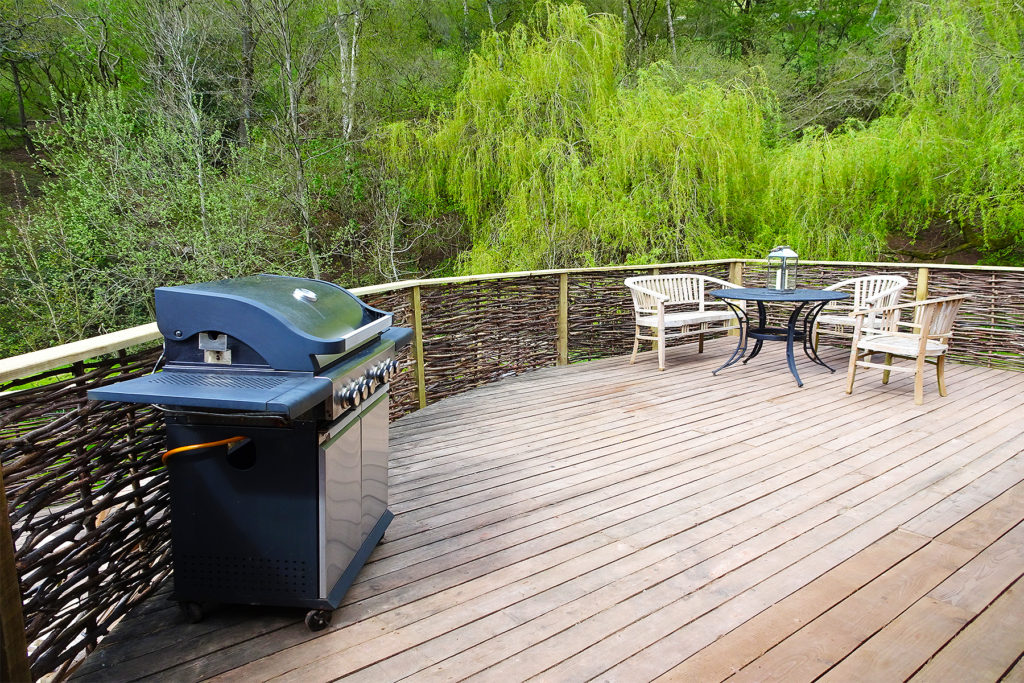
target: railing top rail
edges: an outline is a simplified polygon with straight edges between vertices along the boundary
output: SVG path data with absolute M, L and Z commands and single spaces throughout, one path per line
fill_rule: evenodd
M 674 268 L 692 266 L 739 263 L 766 263 L 766 259 L 740 258 L 649 264 L 593 267 L 569 269 L 559 269 L 528 271 L 520 271 L 440 278 L 405 280 L 357 288 L 350 290 L 358 295 L 400 290 L 417 286 L 441 285 L 523 277 L 600 272 Z M 806 265 L 839 265 L 843 266 L 900 269 L 919 268 L 984 271 L 1024 272 L 1024 268 L 1019 267 L 887 262 L 817 261 L 801 259 L 800 263 Z
M 1007 272 L 1017 272 L 1024 273 L 1024 267 L 1006 266 L 974 265 L 945 264 L 935 263 L 882 262 L 823 261 L 804 260 L 802 259 L 798 262 L 802 265 L 823 265 L 902 269 L 916 269 L 925 268 L 938 271 L 942 269 L 951 270 L 986 271 Z M 755 262 L 764 263 L 766 259 L 734 259 L 746 263 Z
M 149 323 L 124 330 L 12 357 L 0 359 L 0 383 L 8 382 L 137 345 L 160 339 L 160 334 L 155 323 Z M 734 258 L 668 263 L 507 272 L 440 278 L 406 280 L 356 288 L 349 290 L 359 296 L 423 287 L 541 276 L 676 268 L 706 265 L 740 263 L 764 263 L 765 259 Z M 944 264 L 820 261 L 800 261 L 804 265 L 815 265 L 903 269 L 914 268 L 1006 272 L 1024 272 L 1024 268 L 1003 266 L 979 266 Z
M 27 377 L 50 370 L 161 338 L 156 322 L 94 337 L 7 358 L 0 359 L 0 383 Z
M 519 271 L 439 278 L 405 280 L 377 285 L 355 288 L 350 291 L 358 295 L 379 293 L 411 288 L 417 286 L 443 285 L 514 278 L 569 274 L 643 270 L 648 269 L 723 264 L 750 260 L 734 258 L 670 263 L 592 267 L 569 269 L 558 269 L 527 271 Z

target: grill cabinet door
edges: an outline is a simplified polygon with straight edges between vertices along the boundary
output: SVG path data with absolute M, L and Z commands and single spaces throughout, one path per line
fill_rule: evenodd
M 167 426 L 168 445 L 172 447 L 209 442 L 239 435 L 249 437 L 251 442 L 232 456 L 225 456 L 223 449 L 200 450 L 173 456 L 167 461 L 170 477 L 175 593 L 177 599 L 184 600 L 277 605 L 290 605 L 315 598 L 317 571 L 317 433 L 312 427 L 289 429 L 228 425 L 177 424 L 171 417 Z
M 388 497 L 388 447 L 389 401 L 387 391 L 383 393 L 364 413 L 362 419 L 362 475 L 363 479 L 362 498 L 362 540 L 368 536 L 387 509 Z
M 321 446 L 322 493 L 320 497 L 322 508 L 322 544 L 323 552 L 320 575 L 320 598 L 326 598 L 358 551 L 361 543 L 361 498 L 362 494 L 361 477 L 361 421 L 357 418 Z

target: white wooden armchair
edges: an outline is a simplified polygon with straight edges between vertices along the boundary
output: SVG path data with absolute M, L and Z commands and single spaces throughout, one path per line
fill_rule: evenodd
M 852 333 L 845 330 L 854 327 L 856 320 L 854 312 L 867 309 L 894 306 L 898 304 L 901 293 L 908 284 L 908 280 L 902 276 L 892 275 L 876 275 L 847 279 L 824 288 L 827 291 L 842 291 L 851 293 L 851 298 L 828 304 L 816 318 L 812 335 L 814 350 L 818 347 L 819 335 L 824 334 L 852 338 Z
M 738 319 L 723 301 L 708 297 L 708 292 L 717 289 L 739 287 L 732 283 L 708 276 L 688 274 L 642 276 L 627 278 L 625 284 L 631 291 L 636 315 L 636 330 L 631 365 L 635 362 L 641 339 L 656 342 L 658 351 L 659 369 L 665 370 L 665 351 L 667 339 L 698 335 L 698 352 L 702 353 L 705 333 L 739 328 Z M 642 329 L 651 329 L 654 334 L 643 334 Z M 686 310 L 669 310 L 672 306 Z M 678 332 L 668 330 L 678 328 Z
M 854 314 L 856 319 L 847 380 L 847 394 L 852 393 L 857 368 L 871 368 L 883 370 L 882 384 L 888 383 L 890 372 L 914 373 L 915 404 L 923 404 L 923 374 L 926 358 L 934 359 L 940 397 L 947 395 L 944 377 L 944 364 L 955 317 L 962 301 L 970 295 L 958 295 L 906 304 L 859 311 Z M 913 367 L 891 365 L 894 357 L 910 358 L 915 360 Z M 900 322 L 900 313 L 904 310 L 914 310 L 914 322 Z M 875 353 L 885 353 L 885 365 L 864 360 Z

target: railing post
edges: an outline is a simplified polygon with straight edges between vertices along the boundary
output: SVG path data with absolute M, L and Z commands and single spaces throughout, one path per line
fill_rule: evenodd
M 728 281 L 741 287 L 743 283 L 743 271 L 744 265 L 743 261 L 736 260 L 730 263 L 729 266 L 729 272 Z
M 925 267 L 920 267 L 918 271 L 916 290 L 916 300 L 920 301 L 928 299 L 928 291 L 929 269 Z
M 427 404 L 427 399 L 425 383 L 425 365 L 423 353 L 422 311 L 420 286 L 415 285 L 412 292 L 413 300 L 412 304 L 413 308 L 415 364 L 415 375 L 417 386 L 417 394 L 419 409 L 425 408 Z
M 729 270 L 728 281 L 739 286 L 743 286 L 743 278 L 744 262 L 739 260 L 729 263 Z M 731 329 L 727 332 L 727 336 L 739 336 L 741 330 L 737 329 Z
M 21 596 L 15 562 L 15 550 L 8 506 L 3 481 L 2 467 L 0 467 L 0 681 L 31 681 L 27 652 Z
M 561 273 L 559 276 L 559 298 L 557 314 L 557 365 L 568 365 L 568 273 Z

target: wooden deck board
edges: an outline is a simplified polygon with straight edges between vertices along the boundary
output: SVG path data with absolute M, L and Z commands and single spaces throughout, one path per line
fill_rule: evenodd
M 845 352 L 825 350 L 835 375 L 804 361 L 797 364 L 806 387 L 798 390 L 787 371 L 780 345 L 767 345 L 758 359 L 711 376 L 734 340 L 710 341 L 703 356 L 690 346 L 669 349 L 667 371 L 658 372 L 653 354 L 642 354 L 635 366 L 622 357 L 527 373 L 429 406 L 392 424 L 391 503 L 396 519 L 325 632 L 309 634 L 298 610 L 224 606 L 199 625 L 184 624 L 162 594 L 137 610 L 77 672 L 82 679 L 261 680 L 590 680 L 815 680 L 901 680 L 976 668 L 973 680 L 1019 679 L 1024 522 L 1024 374 L 953 365 L 946 370 L 950 396 L 942 399 L 929 381 L 923 406 L 914 406 L 912 379 L 899 375 L 883 386 L 878 372 L 861 373 L 853 395 L 844 394 Z

